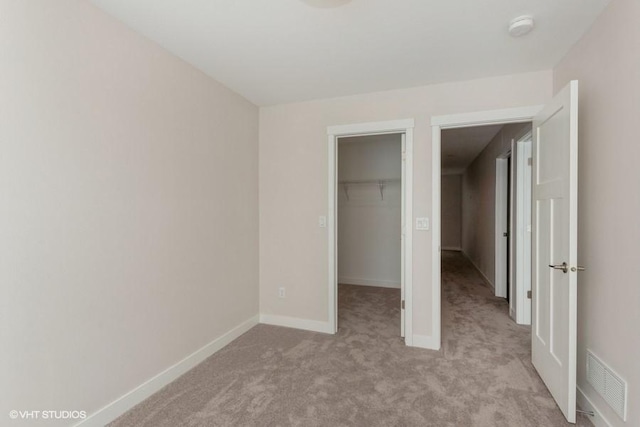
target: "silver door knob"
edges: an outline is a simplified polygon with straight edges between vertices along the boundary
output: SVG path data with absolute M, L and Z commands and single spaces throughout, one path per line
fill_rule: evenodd
M 550 268 L 561 270 L 564 272 L 562 273 L 567 273 L 569 270 L 568 266 L 566 262 L 564 262 L 560 265 L 549 265 Z

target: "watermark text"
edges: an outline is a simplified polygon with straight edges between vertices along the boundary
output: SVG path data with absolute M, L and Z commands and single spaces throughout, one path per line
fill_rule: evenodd
M 70 420 L 85 419 L 87 415 L 86 411 L 70 410 L 11 410 L 9 413 L 9 418 L 13 420 L 35 420 L 39 419 L 46 420 Z

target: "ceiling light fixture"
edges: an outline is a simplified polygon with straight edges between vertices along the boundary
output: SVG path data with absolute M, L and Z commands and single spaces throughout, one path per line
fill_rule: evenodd
M 534 21 L 533 17 L 526 15 L 515 18 L 511 21 L 508 30 L 510 35 L 514 37 L 520 37 L 525 35 L 529 33 L 534 27 Z
M 304 3 L 310 6 L 318 8 L 333 8 L 341 6 L 351 1 L 352 0 L 300 0 Z

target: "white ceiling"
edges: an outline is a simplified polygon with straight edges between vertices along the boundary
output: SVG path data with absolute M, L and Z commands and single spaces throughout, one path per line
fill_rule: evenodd
M 551 69 L 585 32 L 609 0 L 355 0 L 338 7 L 328 8 L 312 7 L 317 0 L 92 0 L 93 3 L 258 105 L 267 105 L 409 87 L 434 83 Z M 536 29 L 524 38 L 514 39 L 507 34 L 509 20 L 521 14 L 532 14 L 536 20 Z
M 461 174 L 486 147 L 489 143 L 502 128 L 504 125 L 489 125 L 483 126 L 451 129 L 442 131 L 441 142 L 441 165 L 443 174 Z

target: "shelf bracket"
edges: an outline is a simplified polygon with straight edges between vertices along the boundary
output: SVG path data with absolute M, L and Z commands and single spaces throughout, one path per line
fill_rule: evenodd
M 378 185 L 379 185 L 380 192 L 381 196 L 381 200 L 384 200 L 383 192 L 384 186 L 384 181 L 379 181 Z
M 343 185 L 343 189 L 347 200 L 349 200 L 348 184 L 344 183 Z

